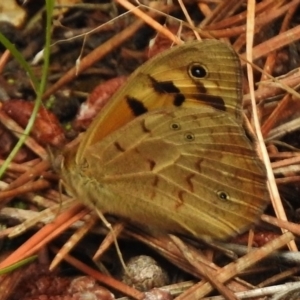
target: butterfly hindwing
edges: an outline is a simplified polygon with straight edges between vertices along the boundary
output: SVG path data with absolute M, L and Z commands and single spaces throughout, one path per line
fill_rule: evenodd
M 221 238 L 239 233 L 250 224 L 263 209 L 268 198 L 264 168 L 253 147 L 239 124 L 227 113 L 223 113 L 211 108 L 196 109 L 186 108 L 178 109 L 170 108 L 168 109 L 151 111 L 137 118 L 120 129 L 89 148 L 82 163 L 85 167 L 78 170 L 81 178 L 93 183 L 91 198 L 102 211 L 115 214 L 136 223 L 140 220 L 156 228 L 189 234 L 199 237 L 207 236 Z

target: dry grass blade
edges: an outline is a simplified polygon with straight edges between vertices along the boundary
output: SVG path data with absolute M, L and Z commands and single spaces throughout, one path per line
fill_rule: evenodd
M 276 214 L 280 219 L 287 220 L 287 217 L 283 208 L 278 189 L 276 184 L 274 175 L 270 163 L 269 157 L 264 142 L 263 136 L 261 131 L 257 112 L 255 99 L 254 94 L 254 83 L 252 66 L 249 64 L 247 64 L 248 78 L 249 78 L 250 94 L 252 97 L 252 106 L 254 123 L 256 134 L 258 138 L 259 145 L 262 156 L 266 166 L 268 176 L 268 180 L 271 196 L 271 198 Z M 249 26 L 249 33 L 247 36 L 247 59 L 250 63 L 255 57 L 252 51 L 253 47 L 253 43 L 254 21 L 254 10 L 255 2 L 249 0 L 249 3 L 252 3 L 252 8 L 249 7 L 248 12 L 247 25 L 247 29 Z M 297 246 L 293 241 L 289 246 L 292 251 L 297 251 Z
M 221 282 L 225 282 L 236 275 L 243 270 L 247 268 L 258 261 L 271 254 L 275 249 L 279 249 L 287 244 L 295 238 L 291 233 L 286 233 L 281 236 L 274 240 L 275 241 L 270 242 L 260 249 L 254 250 L 244 256 L 233 263 L 229 264 L 222 269 L 217 272 L 216 278 Z M 195 299 L 200 299 L 208 293 L 213 290 L 213 289 L 210 283 L 201 281 L 201 282 L 195 285 L 191 288 L 178 297 L 176 300 Z
M 16 122 L 6 115 L 3 110 L 0 109 L 0 122 L 8 129 L 17 137 L 21 137 L 23 130 L 23 128 L 19 126 Z M 29 137 L 27 137 L 25 145 L 35 153 L 41 158 L 45 160 L 48 156 L 47 153 L 44 148 L 39 145 L 33 138 Z
M 193 249 L 184 244 L 180 239 L 175 236 L 171 235 L 170 234 L 171 239 L 180 250 L 183 255 L 186 259 L 193 267 L 197 269 L 200 274 L 215 288 L 225 297 L 225 299 L 231 300 L 235 300 L 237 299 L 234 294 L 233 292 L 220 282 L 219 281 L 215 276 L 216 276 L 216 272 L 214 271 L 209 270 L 206 266 L 196 259 L 198 255 L 199 257 L 199 253 L 196 257 L 196 253 L 193 253 Z
M 87 219 L 85 220 L 85 224 L 80 228 L 76 231 L 74 233 L 66 242 L 62 248 L 61 248 L 52 261 L 50 267 L 49 265 L 49 270 L 51 271 L 63 260 L 67 253 L 69 253 L 77 244 L 86 234 L 95 224 L 98 219 L 97 216 L 93 215 L 89 215 Z
M 19 261 L 20 260 L 26 258 L 35 253 L 40 249 L 48 242 L 56 237 L 60 233 L 67 228 L 73 223 L 77 220 L 81 218 L 88 213 L 88 210 L 82 208 L 82 205 L 77 204 L 67 211 L 62 214 L 58 217 L 56 219 L 53 223 L 47 225 L 33 236 L 10 256 L 6 259 L 0 263 L 0 268 L 4 268 Z

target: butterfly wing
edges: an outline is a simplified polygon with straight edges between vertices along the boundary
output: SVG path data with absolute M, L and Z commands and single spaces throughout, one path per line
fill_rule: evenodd
M 232 48 L 217 40 L 193 41 L 165 51 L 146 62 L 131 75 L 125 86 L 118 91 L 104 108 L 94 121 L 88 130 L 83 141 L 79 147 L 76 157 L 80 160 L 88 146 L 98 142 L 104 137 L 140 115 L 154 109 L 165 107 L 193 107 L 197 108 L 202 105 L 213 107 L 222 111 L 227 111 L 237 122 L 241 122 L 242 89 L 241 84 L 241 68 L 239 58 Z
M 105 213 L 110 213 L 124 218 L 130 221 L 166 231 L 187 234 L 202 238 L 206 236 L 222 239 L 241 233 L 257 219 L 269 200 L 264 167 L 243 129 L 228 113 L 206 107 L 202 109 L 182 108 L 172 108 L 151 111 L 135 119 L 99 142 L 89 147 L 76 169 L 68 170 L 70 183 L 76 190 L 77 196 L 89 205 L 94 205 Z

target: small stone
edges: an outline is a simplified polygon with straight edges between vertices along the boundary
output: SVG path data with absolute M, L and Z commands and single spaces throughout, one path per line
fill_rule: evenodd
M 132 258 L 128 261 L 127 265 L 127 269 L 128 273 L 124 272 L 122 276 L 122 281 L 127 284 L 141 291 L 147 291 L 153 288 L 157 287 L 161 287 L 165 285 L 169 284 L 169 277 L 166 271 L 160 266 L 158 264 L 154 259 L 148 256 L 144 255 L 140 255 Z

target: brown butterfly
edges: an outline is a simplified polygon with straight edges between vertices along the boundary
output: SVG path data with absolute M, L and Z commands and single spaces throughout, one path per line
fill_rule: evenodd
M 252 224 L 256 221 L 269 201 L 265 170 L 263 165 L 256 152 L 254 139 L 243 126 L 242 115 L 241 67 L 236 53 L 225 44 L 214 40 L 196 41 L 170 49 L 150 60 L 134 72 L 123 88 L 117 92 L 96 118 L 78 146 L 64 152 L 60 171 L 64 182 L 73 195 L 91 207 L 96 207 L 104 213 L 113 214 L 131 222 L 164 232 L 180 233 L 198 238 L 210 238 L 225 239 L 245 231 Z

